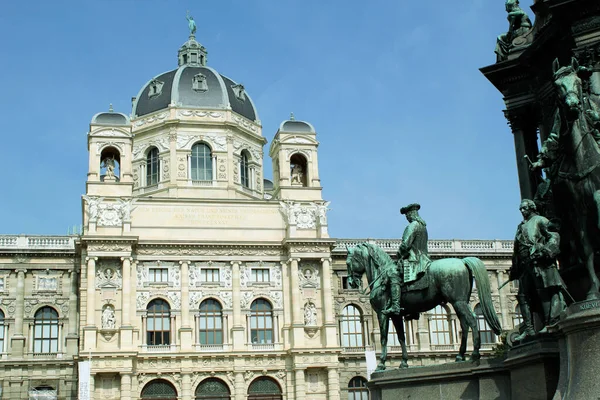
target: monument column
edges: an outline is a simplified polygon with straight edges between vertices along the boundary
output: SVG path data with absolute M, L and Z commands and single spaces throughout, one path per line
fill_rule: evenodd
M 17 279 L 16 295 L 15 324 L 14 331 L 11 342 L 12 354 L 16 356 L 23 356 L 25 351 L 25 337 L 23 333 L 24 315 L 24 295 L 25 277 L 26 269 L 20 268 L 16 269 Z
M 537 157 L 537 129 L 535 124 L 527 114 L 527 110 L 505 110 L 505 116 L 511 128 L 514 138 L 516 159 L 521 198 L 533 199 L 537 185 L 538 179 L 535 174 L 529 169 L 529 161 L 525 158 L 526 154 L 533 163 Z
M 334 368 L 328 368 L 328 388 L 327 386 L 328 393 L 328 400 L 340 400 L 340 390 L 339 377 L 338 370 Z
M 290 258 L 290 278 L 292 301 L 291 300 L 292 312 L 292 317 L 293 339 L 294 347 L 302 347 L 304 343 L 304 334 L 302 306 L 303 299 L 302 299 L 299 286 L 299 258 Z
M 237 261 L 231 261 L 232 269 L 232 291 L 233 313 L 233 323 L 232 332 L 233 350 L 245 350 L 244 326 L 242 322 L 241 309 L 241 303 L 240 292 L 241 288 L 240 271 L 240 263 Z

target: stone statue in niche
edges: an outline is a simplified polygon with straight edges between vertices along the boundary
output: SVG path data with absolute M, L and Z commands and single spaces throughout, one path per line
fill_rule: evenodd
M 110 329 L 108 330 L 116 329 L 116 320 L 114 308 L 110 305 L 106 305 L 102 313 L 101 321 L 102 329 Z
M 519 0 L 507 0 L 505 4 L 506 11 L 508 14 L 507 18 L 509 22 L 509 31 L 499 36 L 498 35 L 495 51 L 497 58 L 497 62 L 507 60 L 509 52 L 516 43 L 514 40 L 525 35 L 532 29 L 532 24 L 530 19 L 526 12 L 519 7 Z M 520 45 L 524 44 L 525 40 L 523 43 L 517 43 Z
M 303 186 L 303 179 L 304 173 L 302 165 L 298 164 L 292 164 L 291 167 L 291 184 L 297 186 Z
M 114 169 L 115 171 L 115 160 L 114 155 L 110 157 L 106 157 L 102 162 L 101 167 L 105 167 L 106 171 L 104 179 L 107 180 L 114 180 L 115 178 Z
M 40 290 L 53 291 L 57 290 L 57 279 L 54 277 L 39 277 L 38 280 L 38 285 L 37 289 Z
M 311 302 L 309 302 L 305 304 L 304 311 L 304 320 L 305 326 L 316 326 L 317 324 L 317 310 L 315 304 Z

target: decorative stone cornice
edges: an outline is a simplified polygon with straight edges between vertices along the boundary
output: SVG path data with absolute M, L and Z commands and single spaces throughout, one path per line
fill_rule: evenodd
M 224 256 L 230 257 L 235 256 L 239 257 L 250 256 L 254 257 L 259 256 L 280 256 L 283 252 L 281 246 L 271 245 L 239 245 L 235 244 L 227 245 L 194 245 L 184 244 L 180 245 L 174 244 L 143 244 L 137 246 L 136 253 L 140 256 L 180 256 L 193 257 L 202 256 L 200 257 L 213 256 L 215 257 Z

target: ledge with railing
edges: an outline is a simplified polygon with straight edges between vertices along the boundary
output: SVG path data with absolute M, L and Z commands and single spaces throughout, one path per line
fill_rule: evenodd
M 342 352 L 345 353 L 355 354 L 358 353 L 362 354 L 366 351 L 371 351 L 375 350 L 374 346 L 350 346 L 348 347 L 342 347 Z
M 76 236 L 46 236 L 24 235 L 0 235 L 0 249 L 29 250 L 73 250 Z
M 142 345 L 140 346 L 139 346 L 141 351 L 143 352 L 152 353 L 170 353 L 177 352 L 179 346 L 177 345 Z
M 43 360 L 54 359 L 59 359 L 63 358 L 63 353 L 58 352 L 46 353 L 42 353 L 44 352 L 40 353 L 29 353 L 30 358 Z
M 281 343 L 252 343 L 247 345 L 249 351 L 279 351 L 283 350 L 283 344 Z
M 428 240 L 428 248 L 431 254 L 442 253 L 512 253 L 514 241 L 510 240 Z M 395 253 L 403 241 L 395 239 L 338 239 L 333 251 L 345 253 L 348 247 L 354 247 L 361 243 L 366 242 L 374 244 L 380 247 L 390 253 Z
M 202 352 L 225 352 L 230 350 L 230 346 L 227 344 L 194 344 L 194 347 L 195 351 Z

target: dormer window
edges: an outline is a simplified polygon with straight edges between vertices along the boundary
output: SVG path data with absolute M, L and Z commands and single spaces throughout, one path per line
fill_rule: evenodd
M 237 98 L 242 101 L 245 101 L 245 90 L 243 85 L 241 84 L 235 84 L 237 85 L 232 85 L 231 87 L 236 97 Z
M 164 83 L 156 79 L 155 79 L 150 82 L 148 96 L 151 97 L 159 96 L 162 92 L 162 88 L 164 84 Z
M 207 91 L 208 89 L 206 78 L 206 76 L 201 73 L 198 73 L 193 77 L 192 88 L 194 91 L 203 92 Z

